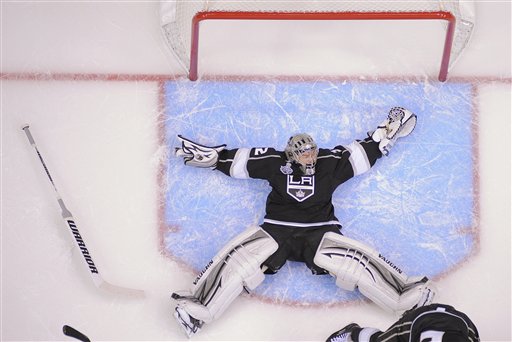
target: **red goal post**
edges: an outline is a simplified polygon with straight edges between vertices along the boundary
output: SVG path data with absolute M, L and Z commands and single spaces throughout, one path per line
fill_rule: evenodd
M 455 0 L 388 0 L 384 1 L 366 0 L 318 0 L 300 1 L 264 0 L 162 0 L 160 4 L 160 15 L 162 31 L 166 42 L 171 51 L 188 74 L 190 80 L 195 81 L 198 77 L 198 64 L 200 23 L 205 20 L 363 20 L 439 20 L 447 23 L 438 79 L 443 82 L 447 79 L 448 71 L 467 45 L 474 25 L 474 12 L 472 8 L 472 3 Z

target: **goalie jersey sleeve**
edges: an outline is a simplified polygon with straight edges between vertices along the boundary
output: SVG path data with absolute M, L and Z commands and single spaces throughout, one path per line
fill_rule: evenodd
M 271 169 L 275 168 L 278 165 L 282 165 L 285 158 L 284 152 L 277 151 L 272 148 L 237 148 L 239 149 L 225 150 L 220 153 L 216 169 L 233 178 L 245 179 L 249 178 L 266 179 L 268 180 L 271 176 Z
M 334 208 L 332 204 L 332 195 L 338 186 L 354 176 L 367 172 L 381 155 L 378 144 L 369 139 L 356 141 L 346 146 L 337 146 L 333 149 L 319 149 L 315 175 L 311 176 L 303 175 L 298 165 L 287 161 L 284 152 L 278 151 L 273 148 L 241 148 L 220 151 L 216 169 L 233 178 L 246 179 L 250 178 L 267 180 L 272 189 L 267 199 L 264 223 L 300 227 L 320 226 L 330 224 L 340 224 L 334 214 Z

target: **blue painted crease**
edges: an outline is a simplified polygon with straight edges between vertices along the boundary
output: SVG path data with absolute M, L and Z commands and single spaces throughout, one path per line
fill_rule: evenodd
M 475 247 L 474 178 L 473 116 L 471 85 L 466 83 L 423 84 L 413 83 L 358 83 L 325 81 L 309 82 L 208 82 L 171 81 L 166 84 L 166 142 L 171 151 L 178 144 L 175 135 L 179 134 L 207 145 L 227 144 L 228 148 L 272 146 L 282 150 L 291 133 L 308 132 L 325 148 L 348 144 L 354 139 L 363 138 L 385 118 L 389 109 L 394 106 L 407 107 L 418 115 L 418 124 L 412 135 L 399 141 L 388 157 L 380 159 L 370 171 L 345 183 L 336 190 L 333 199 L 337 216 L 343 225 L 342 232 L 375 248 L 408 274 L 434 277 L 463 261 Z M 165 224 L 180 229 L 163 232 L 166 251 L 195 270 L 200 270 L 229 240 L 249 226 L 261 223 L 269 187 L 265 181 L 231 179 L 218 172 L 184 166 L 182 160 L 171 156 L 166 166 Z M 264 283 L 253 292 L 274 302 L 329 303 L 358 300 L 360 295 L 338 289 L 331 276 L 315 276 L 301 263 L 288 262 L 278 274 L 267 277 Z

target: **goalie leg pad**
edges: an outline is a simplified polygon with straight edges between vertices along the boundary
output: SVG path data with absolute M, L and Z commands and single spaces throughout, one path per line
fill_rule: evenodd
M 314 258 L 315 263 L 327 270 L 336 278 L 336 284 L 343 289 L 353 291 L 356 287 L 365 296 L 387 311 L 400 312 L 407 310 L 415 306 L 425 305 L 431 303 L 435 293 L 435 289 L 430 281 L 425 277 L 410 278 L 399 268 L 375 250 L 357 241 L 338 234 L 329 232 L 324 235 Z
M 176 294 L 172 297 L 178 301 L 178 307 L 184 310 L 191 316 L 206 323 L 210 322 L 219 317 L 225 310 L 244 290 L 254 290 L 264 279 L 264 274 L 261 268 L 262 263 L 277 250 L 278 245 L 272 237 L 259 227 L 251 227 L 229 242 L 209 263 L 193 282 L 193 286 L 189 295 Z

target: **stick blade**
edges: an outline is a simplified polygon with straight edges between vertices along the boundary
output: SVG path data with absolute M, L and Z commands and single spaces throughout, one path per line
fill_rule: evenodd
M 145 293 L 143 290 L 128 288 L 123 287 L 114 285 L 107 282 L 103 280 L 98 286 L 101 289 L 105 290 L 109 292 L 137 297 L 145 297 Z
M 76 339 L 85 342 L 91 342 L 91 340 L 85 335 L 72 327 L 68 325 L 64 325 L 63 327 L 63 331 L 64 335 L 75 338 Z

